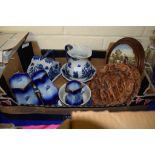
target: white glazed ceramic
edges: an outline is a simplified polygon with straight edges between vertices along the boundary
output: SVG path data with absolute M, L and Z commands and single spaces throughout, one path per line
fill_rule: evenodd
M 73 58 L 86 59 L 92 56 L 92 51 L 89 47 L 85 46 L 69 45 L 72 46 L 72 49 L 67 50 L 67 54 L 71 57 Z
M 80 81 L 84 82 L 83 81 L 83 80 L 91 76 L 89 75 L 93 75 L 92 72 L 93 69 L 94 71 L 94 68 L 88 59 L 92 54 L 92 50 L 89 49 L 89 48 L 82 46 L 70 45 L 66 45 L 65 48 L 66 53 L 67 57 L 67 64 L 65 65 L 65 69 L 66 75 L 69 75 L 70 77 L 70 79 L 74 79 L 76 80 L 81 79 Z M 65 75 L 64 71 L 62 74 Z M 69 79 L 67 78 L 66 78 L 67 80 Z
M 33 56 L 33 57 L 29 66 L 27 70 L 27 72 L 30 76 L 31 77 L 32 77 L 34 73 L 40 70 L 44 69 L 48 75 L 51 81 L 53 82 L 60 74 L 60 63 L 51 58 L 49 58 L 42 56 Z
M 88 75 L 83 78 L 75 78 L 70 75 L 67 69 L 67 64 L 64 64 L 61 69 L 61 73 L 64 78 L 69 81 L 74 80 L 76 80 L 82 82 L 87 82 L 91 80 L 94 76 L 96 74 L 96 70 L 92 64 L 92 68 L 89 72 L 89 74 L 86 74 Z
M 83 103 L 79 106 L 83 106 L 88 103 L 91 97 L 91 91 L 89 87 L 85 84 L 84 85 L 83 89 L 82 87 L 83 95 Z M 67 106 L 71 106 L 72 105 L 67 104 L 65 100 L 66 99 L 66 95 L 69 94 L 65 91 L 66 85 L 65 83 L 62 87 L 61 85 L 61 88 L 59 90 L 59 98 L 62 103 Z

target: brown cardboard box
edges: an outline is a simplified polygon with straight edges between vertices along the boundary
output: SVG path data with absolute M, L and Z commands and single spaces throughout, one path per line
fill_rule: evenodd
M 3 75 L 6 80 L 7 84 L 9 84 L 8 79 L 9 76 L 10 78 L 12 74 L 19 71 L 21 72 L 23 71 L 20 60 L 19 61 L 19 57 L 17 53 L 18 48 L 19 48 L 26 39 L 28 35 L 28 32 L 1 32 L 0 35 L 0 51 L 7 51 L 11 50 L 10 57 L 13 58 L 9 60 L 9 63 L 7 63 L 3 72 Z
M 101 112 L 94 112 L 90 111 L 86 112 L 82 112 L 78 111 L 80 112 L 74 112 L 73 111 L 71 120 L 66 120 L 60 127 L 60 129 L 102 129 L 132 129 L 130 128 L 138 129 L 155 128 L 155 112 L 152 111 L 148 112 L 107 112 L 109 111 Z

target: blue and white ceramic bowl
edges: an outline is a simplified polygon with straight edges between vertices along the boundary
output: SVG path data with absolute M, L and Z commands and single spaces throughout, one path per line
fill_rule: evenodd
M 83 72 L 83 76 L 81 78 L 78 76 L 78 72 L 73 73 L 73 76 L 71 75 L 67 68 L 67 64 L 64 64 L 61 69 L 61 73 L 63 77 L 69 81 L 74 80 L 76 80 L 82 82 L 86 82 L 90 80 L 95 76 L 96 72 L 96 70 L 93 65 L 91 65 L 91 69 L 89 70 L 85 69 L 81 72 Z
M 33 56 L 33 57 L 29 66 L 27 70 L 27 72 L 30 76 L 31 77 L 32 77 L 34 73 L 40 70 L 44 69 L 48 75 L 51 81 L 57 80 L 56 79 L 59 75 L 60 77 L 61 72 L 60 74 L 60 70 L 61 66 L 60 63 L 51 58 L 50 58 L 43 56 Z
M 80 106 L 80 107 L 85 105 L 90 101 L 91 95 L 91 91 L 89 87 L 85 84 L 83 82 L 83 86 L 81 91 L 80 98 L 79 102 L 77 104 L 73 101 L 74 102 L 70 101 L 73 99 L 71 98 L 70 97 L 69 102 L 65 102 L 68 100 L 66 100 L 67 96 L 69 99 L 70 95 L 69 94 L 71 93 L 66 92 L 66 85 L 68 84 L 64 84 L 59 90 L 59 98 L 63 105 L 70 107 L 76 106 Z M 83 101 L 82 103 L 81 101 L 81 97 Z M 77 95 L 75 98 L 79 95 L 75 94 Z M 82 94 L 82 98 L 81 96 Z

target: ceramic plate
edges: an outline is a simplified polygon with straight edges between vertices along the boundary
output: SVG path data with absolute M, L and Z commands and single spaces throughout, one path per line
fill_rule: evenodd
M 91 91 L 89 87 L 85 84 L 86 85 L 82 88 L 84 89 L 83 98 L 84 102 L 80 105 L 78 106 L 83 106 L 88 103 L 91 97 Z M 70 106 L 73 107 L 73 105 L 70 105 L 66 103 L 65 98 L 67 94 L 65 91 L 66 84 L 64 84 L 59 90 L 59 98 L 62 103 L 66 106 Z
M 70 75 L 68 73 L 66 69 L 66 65 L 68 64 L 64 64 L 61 69 L 61 73 L 63 77 L 69 81 L 74 80 L 76 80 L 82 82 L 86 82 L 92 79 L 96 73 L 96 70 L 92 64 L 92 69 L 90 73 L 87 77 L 83 78 L 74 78 Z
M 132 48 L 128 45 L 126 44 L 121 44 L 117 46 L 113 49 L 109 58 L 109 62 L 110 64 L 113 63 L 120 63 L 131 64 L 135 66 L 136 66 L 136 62 L 135 55 Z
M 119 40 L 110 46 L 109 50 L 108 51 L 106 63 L 122 63 L 134 65 L 140 72 L 142 74 L 144 70 L 144 65 L 145 53 L 143 47 L 139 41 L 133 38 L 127 37 L 126 37 Z

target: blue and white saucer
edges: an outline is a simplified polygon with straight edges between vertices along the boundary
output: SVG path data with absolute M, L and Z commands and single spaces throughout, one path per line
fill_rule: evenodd
M 91 80 L 94 76 L 96 74 L 96 70 L 94 66 L 92 64 L 92 70 L 89 72 L 90 73 L 84 76 L 86 77 L 82 78 L 75 78 L 71 76 L 67 70 L 67 64 L 64 64 L 61 69 L 61 73 L 64 78 L 69 81 L 74 80 L 76 80 L 82 82 L 87 82 Z

